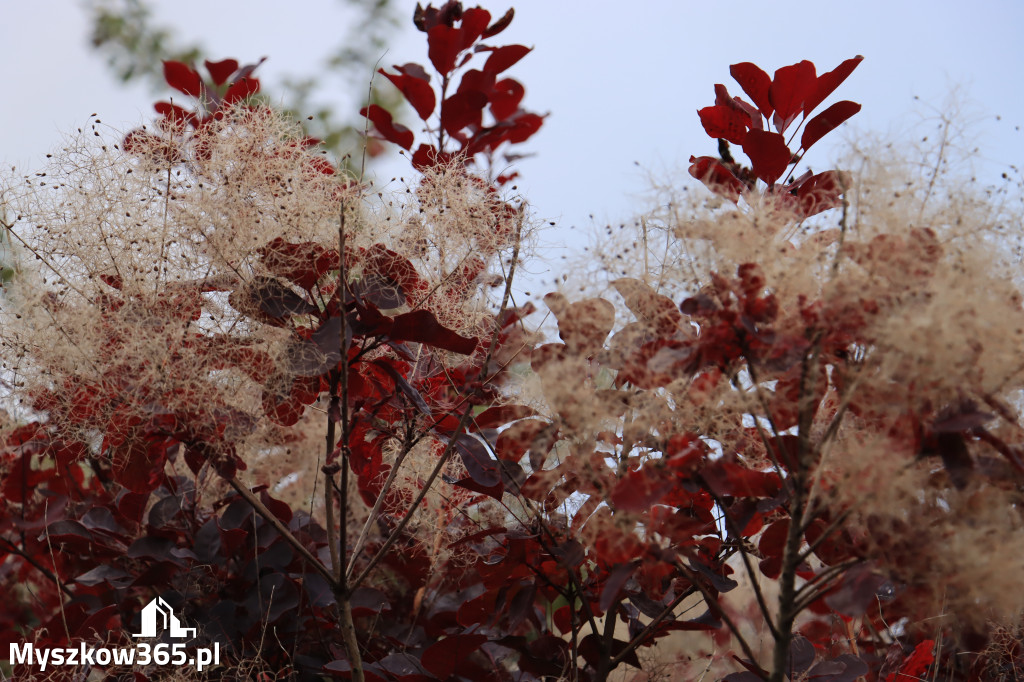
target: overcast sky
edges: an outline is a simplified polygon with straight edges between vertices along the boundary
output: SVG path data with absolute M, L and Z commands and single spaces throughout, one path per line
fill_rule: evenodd
M 500 38 L 536 47 L 510 74 L 526 85 L 525 107 L 551 115 L 528 146 L 537 156 L 519 163 L 524 178 L 518 184 L 540 216 L 561 226 L 545 236 L 549 256 L 557 256 L 561 243 L 571 246 L 589 241 L 575 236 L 589 227 L 623 220 L 644 209 L 645 171 L 685 173 L 689 155 L 714 154 L 715 144 L 702 130 L 695 110 L 714 103 L 713 84 L 719 82 L 742 94 L 729 75 L 729 64 L 750 60 L 768 71 L 808 58 L 823 72 L 860 53 L 866 60 L 827 102 L 848 98 L 864 105 L 842 134 L 857 136 L 867 131 L 918 140 L 935 124 L 927 119 L 948 105 L 948 94 L 954 89 L 979 151 L 978 175 L 993 180 L 1024 161 L 1024 78 L 1024 3 L 1017 0 L 904 2 L 875 0 L 764 3 L 667 0 L 520 0 L 513 24 Z M 101 57 L 89 50 L 87 14 L 75 0 L 0 1 L 5 19 L 0 24 L 0 93 L 0 159 L 26 167 L 39 165 L 44 154 L 95 111 L 106 124 L 125 130 L 152 116 L 153 95 L 146 86 L 123 87 L 110 73 Z M 236 57 L 243 62 L 269 56 L 258 74 L 270 85 L 284 74 L 299 76 L 311 73 L 344 33 L 345 15 L 332 0 L 307 0 L 284 11 L 279 0 L 155 0 L 159 21 L 180 28 L 183 38 L 204 42 L 213 58 Z M 425 39 L 407 22 L 382 64 L 427 63 Z M 831 135 L 806 160 L 817 170 L 827 169 L 838 149 Z M 321 99 L 358 109 L 359 93 L 321 93 Z M 509 1 L 483 3 L 496 17 L 505 12 Z M 401 159 L 380 172 L 388 176 L 407 167 Z M 402 14 L 410 17 L 416 2 L 401 1 Z

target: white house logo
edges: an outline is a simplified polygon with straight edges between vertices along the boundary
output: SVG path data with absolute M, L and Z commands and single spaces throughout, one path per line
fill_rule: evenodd
M 168 631 L 171 638 L 181 638 L 196 637 L 197 628 L 188 628 L 182 627 L 180 620 L 175 616 L 173 608 L 161 597 L 156 597 L 143 608 L 141 613 L 142 627 L 142 632 L 132 635 L 137 638 L 148 638 L 158 636 L 158 623 L 163 630 Z
M 140 642 L 134 647 L 115 647 L 91 646 L 79 641 L 78 646 L 37 648 L 33 643 L 10 643 L 9 663 L 13 666 L 25 665 L 37 667 L 41 672 L 52 666 L 75 666 L 87 672 L 94 666 L 147 666 L 152 665 L 191 666 L 200 672 L 212 665 L 220 665 L 220 643 L 215 641 L 213 647 L 186 648 L 185 642 L 151 644 L 147 642 Z M 171 639 L 194 639 L 197 635 L 197 628 L 184 627 L 171 606 L 162 597 L 156 597 L 141 610 L 141 632 L 131 635 L 135 638 L 157 638 L 162 631 Z M 0 671 L 0 679 L 6 679 Z

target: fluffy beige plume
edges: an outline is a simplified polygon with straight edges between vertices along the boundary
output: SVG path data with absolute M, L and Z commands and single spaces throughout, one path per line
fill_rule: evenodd
M 263 416 L 262 387 L 274 385 L 277 368 L 287 364 L 289 331 L 260 321 L 239 293 L 271 276 L 259 251 L 274 239 L 337 250 L 340 215 L 346 209 L 346 247 L 355 253 L 379 243 L 412 261 L 426 285 L 418 298 L 448 326 L 466 335 L 489 333 L 493 327 L 491 280 L 500 277 L 499 253 L 512 239 L 491 225 L 498 198 L 466 172 L 452 168 L 426 174 L 418 184 L 402 191 L 373 193 L 342 175 L 323 174 L 320 154 L 305 147 L 299 126 L 278 114 L 239 107 L 183 146 L 179 131 L 157 131 L 157 136 L 134 135 L 130 153 L 100 135 L 103 126 L 92 124 L 54 153 L 47 167 L 32 175 L 4 177 L 0 190 L 18 257 L 18 271 L 0 298 L 0 355 L 9 406 L 20 402 L 23 418 L 36 409 L 63 411 L 75 406 L 89 418 L 58 425 L 69 434 L 95 443 L 102 425 L 111 424 L 124 435 L 160 413 L 189 412 L 194 424 L 222 428 L 229 413 L 227 438 L 250 465 L 254 481 L 274 485 L 289 502 L 309 496 L 322 460 L 325 406 L 313 404 L 295 427 L 280 427 Z M 314 299 L 295 288 L 290 292 L 313 306 L 323 306 L 336 287 L 327 275 Z M 289 325 L 309 325 L 308 315 L 289 316 Z M 357 258 L 349 280 L 363 276 Z M 411 308 L 407 300 L 394 313 Z

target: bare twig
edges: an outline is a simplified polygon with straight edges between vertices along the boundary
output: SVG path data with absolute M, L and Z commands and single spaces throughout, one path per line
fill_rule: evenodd
M 720 605 L 717 600 L 703 584 L 697 574 L 691 569 L 680 562 L 676 562 L 676 567 L 690 580 L 691 584 L 700 591 L 709 609 L 715 616 L 723 621 L 736 638 L 748 659 L 752 662 L 757 660 L 749 644 L 740 632 L 736 624 Z
M 337 584 L 333 573 L 301 543 L 281 521 L 262 502 L 256 495 L 234 478 L 229 478 L 228 482 L 236 492 L 252 506 L 256 512 L 275 528 L 284 539 L 333 587 Z

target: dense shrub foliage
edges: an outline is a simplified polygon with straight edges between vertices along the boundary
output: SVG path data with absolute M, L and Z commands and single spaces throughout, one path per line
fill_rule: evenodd
M 514 17 L 449 3 L 415 10 L 414 23 L 426 35 L 429 62 L 380 69 L 409 103 L 416 130 L 372 102 L 362 109 L 374 136 L 407 151 L 418 176 L 406 191 L 386 194 L 331 163 L 297 125 L 256 101 L 258 64 L 165 62 L 166 81 L 195 103 L 158 102 L 156 124 L 104 142 L 93 121 L 37 174 L 4 181 L 5 231 L 20 257 L 0 302 L 5 411 L 0 428 L 0 581 L 9 600 L 0 615 L 4 641 L 46 646 L 135 646 L 143 606 L 159 595 L 198 633 L 188 646 L 221 646 L 223 661 L 202 672 L 155 666 L 14 666 L 16 678 L 192 679 L 545 680 L 669 679 L 804 680 L 1014 679 L 1021 659 L 1024 439 L 1019 413 L 1024 313 L 1004 240 L 1008 217 L 940 176 L 893 157 L 862 157 L 855 170 L 796 174 L 806 150 L 861 109 L 848 100 L 821 107 L 862 60 L 855 56 L 820 76 L 808 60 L 767 73 L 747 62 L 730 69 L 750 103 L 715 85 L 715 104 L 697 112 L 719 154 L 691 158 L 690 172 L 719 196 L 673 197 L 638 221 L 638 234 L 603 244 L 606 284 L 576 301 L 557 291 L 543 297 L 557 341 L 526 324 L 535 304 L 516 301 L 513 285 L 532 220 L 506 169 L 513 148 L 538 132 L 545 118 L 523 108 L 524 86 L 506 74 L 531 49 L 494 43 Z

